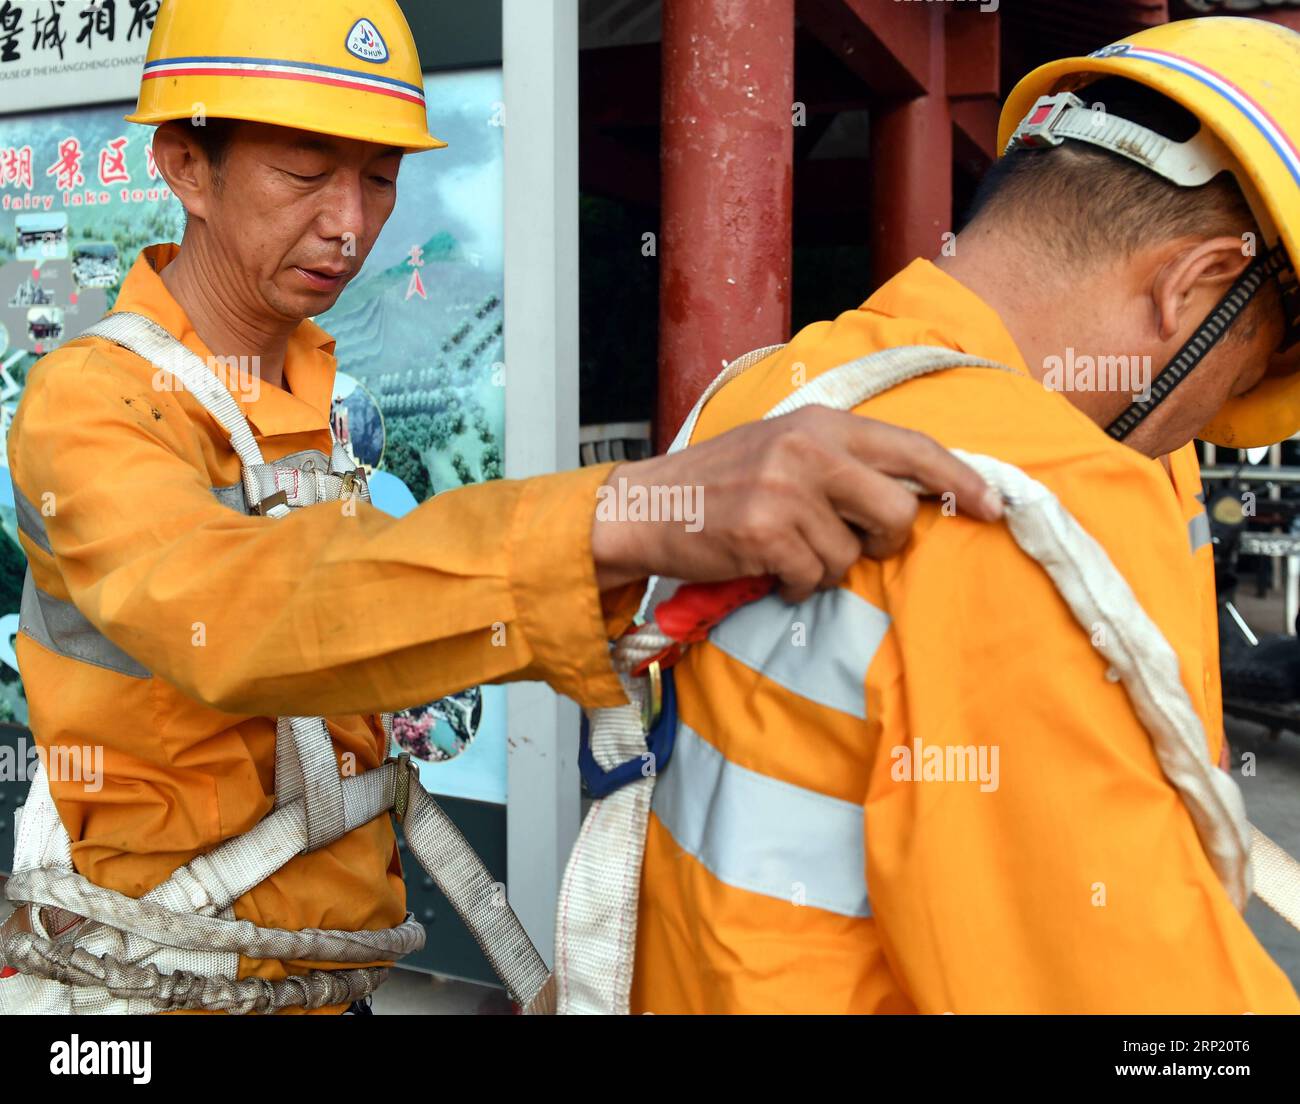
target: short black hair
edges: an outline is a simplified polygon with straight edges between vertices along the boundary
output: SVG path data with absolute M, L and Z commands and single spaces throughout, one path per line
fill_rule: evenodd
M 1190 235 L 1208 237 L 1260 232 L 1248 203 L 1234 176 L 1226 171 L 1200 187 L 1180 187 L 1127 158 L 1087 143 L 1068 139 L 1059 146 L 1017 150 L 999 159 L 985 176 L 968 211 L 967 222 L 990 217 L 1019 224 L 1062 260 L 1079 263 L 1091 258 L 1126 256 L 1157 242 Z M 1123 78 L 1109 77 L 1071 90 L 1090 106 L 1147 127 L 1174 141 L 1186 141 L 1198 131 L 1199 119 L 1181 105 L 1146 86 Z
M 237 125 L 237 120 L 207 118 L 201 123 L 195 123 L 192 119 L 188 125 L 188 132 L 203 152 L 213 171 L 214 185 L 220 188 L 221 180 L 221 171 Z

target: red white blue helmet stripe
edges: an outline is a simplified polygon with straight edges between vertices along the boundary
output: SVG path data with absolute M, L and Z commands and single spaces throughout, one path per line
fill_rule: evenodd
M 145 64 L 143 79 L 190 75 L 254 77 L 303 81 L 386 95 L 425 106 L 425 97 L 422 87 L 389 77 L 361 73 L 345 68 L 312 63 L 273 59 L 209 56 L 197 56 L 154 60 Z
M 1269 143 L 1284 163 L 1296 184 L 1300 187 L 1300 151 L 1266 110 L 1235 83 L 1202 65 L 1170 52 L 1125 44 L 1120 44 L 1098 52 L 1096 56 L 1117 56 L 1150 62 L 1190 77 L 1209 88 L 1234 106 L 1239 112 Z

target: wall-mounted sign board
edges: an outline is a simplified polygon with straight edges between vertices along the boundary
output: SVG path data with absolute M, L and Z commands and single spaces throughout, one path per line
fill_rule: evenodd
M 124 100 L 135 100 L 148 42 L 162 0 L 0 0 L 0 114 Z

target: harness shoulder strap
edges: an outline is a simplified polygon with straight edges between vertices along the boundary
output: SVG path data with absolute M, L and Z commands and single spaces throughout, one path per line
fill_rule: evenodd
M 713 396 L 727 383 L 751 367 L 784 348 L 785 343 L 755 349 L 732 361 L 712 381 L 697 401 L 669 448 L 668 452 L 675 452 L 689 444 L 702 409 Z
M 369 490 L 362 472 L 355 468 L 342 444 L 332 437 L 329 472 L 285 468 L 283 463 L 265 463 L 248 421 L 225 386 L 198 356 L 148 317 L 128 312 L 112 313 L 79 336 L 109 340 L 147 360 L 152 366 L 171 375 L 183 389 L 190 391 L 227 434 L 241 462 L 246 503 L 264 516 L 281 517 L 288 513 L 288 508 L 335 500 L 355 494 L 369 502 Z
M 109 315 L 80 335 L 110 341 L 136 354 L 159 370 L 168 373 L 187 391 L 191 393 L 226 432 L 240 461 L 246 494 L 250 502 L 261 502 L 254 474 L 264 461 L 250 425 L 231 394 L 200 357 L 155 322 L 144 316 L 128 312 L 117 312 Z M 289 514 L 288 505 L 278 503 L 265 511 L 269 516 L 278 517 Z
M 822 373 L 799 388 L 764 414 L 764 420 L 781 416 L 808 405 L 819 405 L 842 411 L 850 410 L 864 402 L 913 378 L 949 368 L 980 367 L 1015 373 L 1009 366 L 948 348 L 932 346 L 899 346 L 870 353 Z M 675 452 L 689 445 L 703 407 L 726 383 L 786 346 L 776 345 L 755 350 L 734 361 L 711 383 L 692 410 L 668 451 Z M 655 576 L 649 580 L 638 614 L 638 620 L 649 622 L 659 605 L 670 599 L 679 585 L 678 581 Z
M 262 464 L 263 458 L 246 418 L 229 392 L 201 358 L 155 322 L 145 316 L 128 312 L 111 313 L 80 335 L 110 341 L 136 354 L 159 370 L 171 374 L 214 417 L 231 438 L 231 442 L 243 465 Z
M 836 410 L 847 411 L 912 379 L 938 371 L 964 367 L 988 368 L 1014 374 L 1014 370 L 1004 364 L 944 347 L 924 346 L 899 346 L 866 355 L 832 369 L 814 378 L 772 408 L 764 415 L 765 419 L 778 417 L 808 405 L 822 405 Z

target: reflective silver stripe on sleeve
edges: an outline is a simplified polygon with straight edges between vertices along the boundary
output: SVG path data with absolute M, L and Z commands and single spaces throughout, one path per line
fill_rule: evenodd
M 1211 542 L 1211 527 L 1207 514 L 1203 512 L 1191 518 L 1188 524 L 1189 541 L 1191 550 L 1194 553 Z
M 52 554 L 43 516 L 38 508 L 29 501 L 15 482 L 13 488 L 18 528 L 44 552 Z
M 850 917 L 865 917 L 871 915 L 865 873 L 864 811 L 861 806 L 769 777 L 733 763 L 684 723 L 679 723 L 676 743 L 668 766 L 656 782 L 651 808 L 677 844 L 726 885 L 794 904 L 806 905 Z
M 890 625 L 890 617 L 853 592 L 840 587 L 819 592 L 800 604 L 790 604 L 773 594 L 736 610 L 712 630 L 708 639 L 723 652 L 800 697 L 859 718 L 866 718 L 865 693 L 866 672 Z
M 91 664 L 128 676 L 148 679 L 151 673 L 101 634 L 71 603 L 59 600 L 39 590 L 35 584 L 29 567 L 25 577 L 21 602 L 19 629 L 44 647 L 62 656 Z

